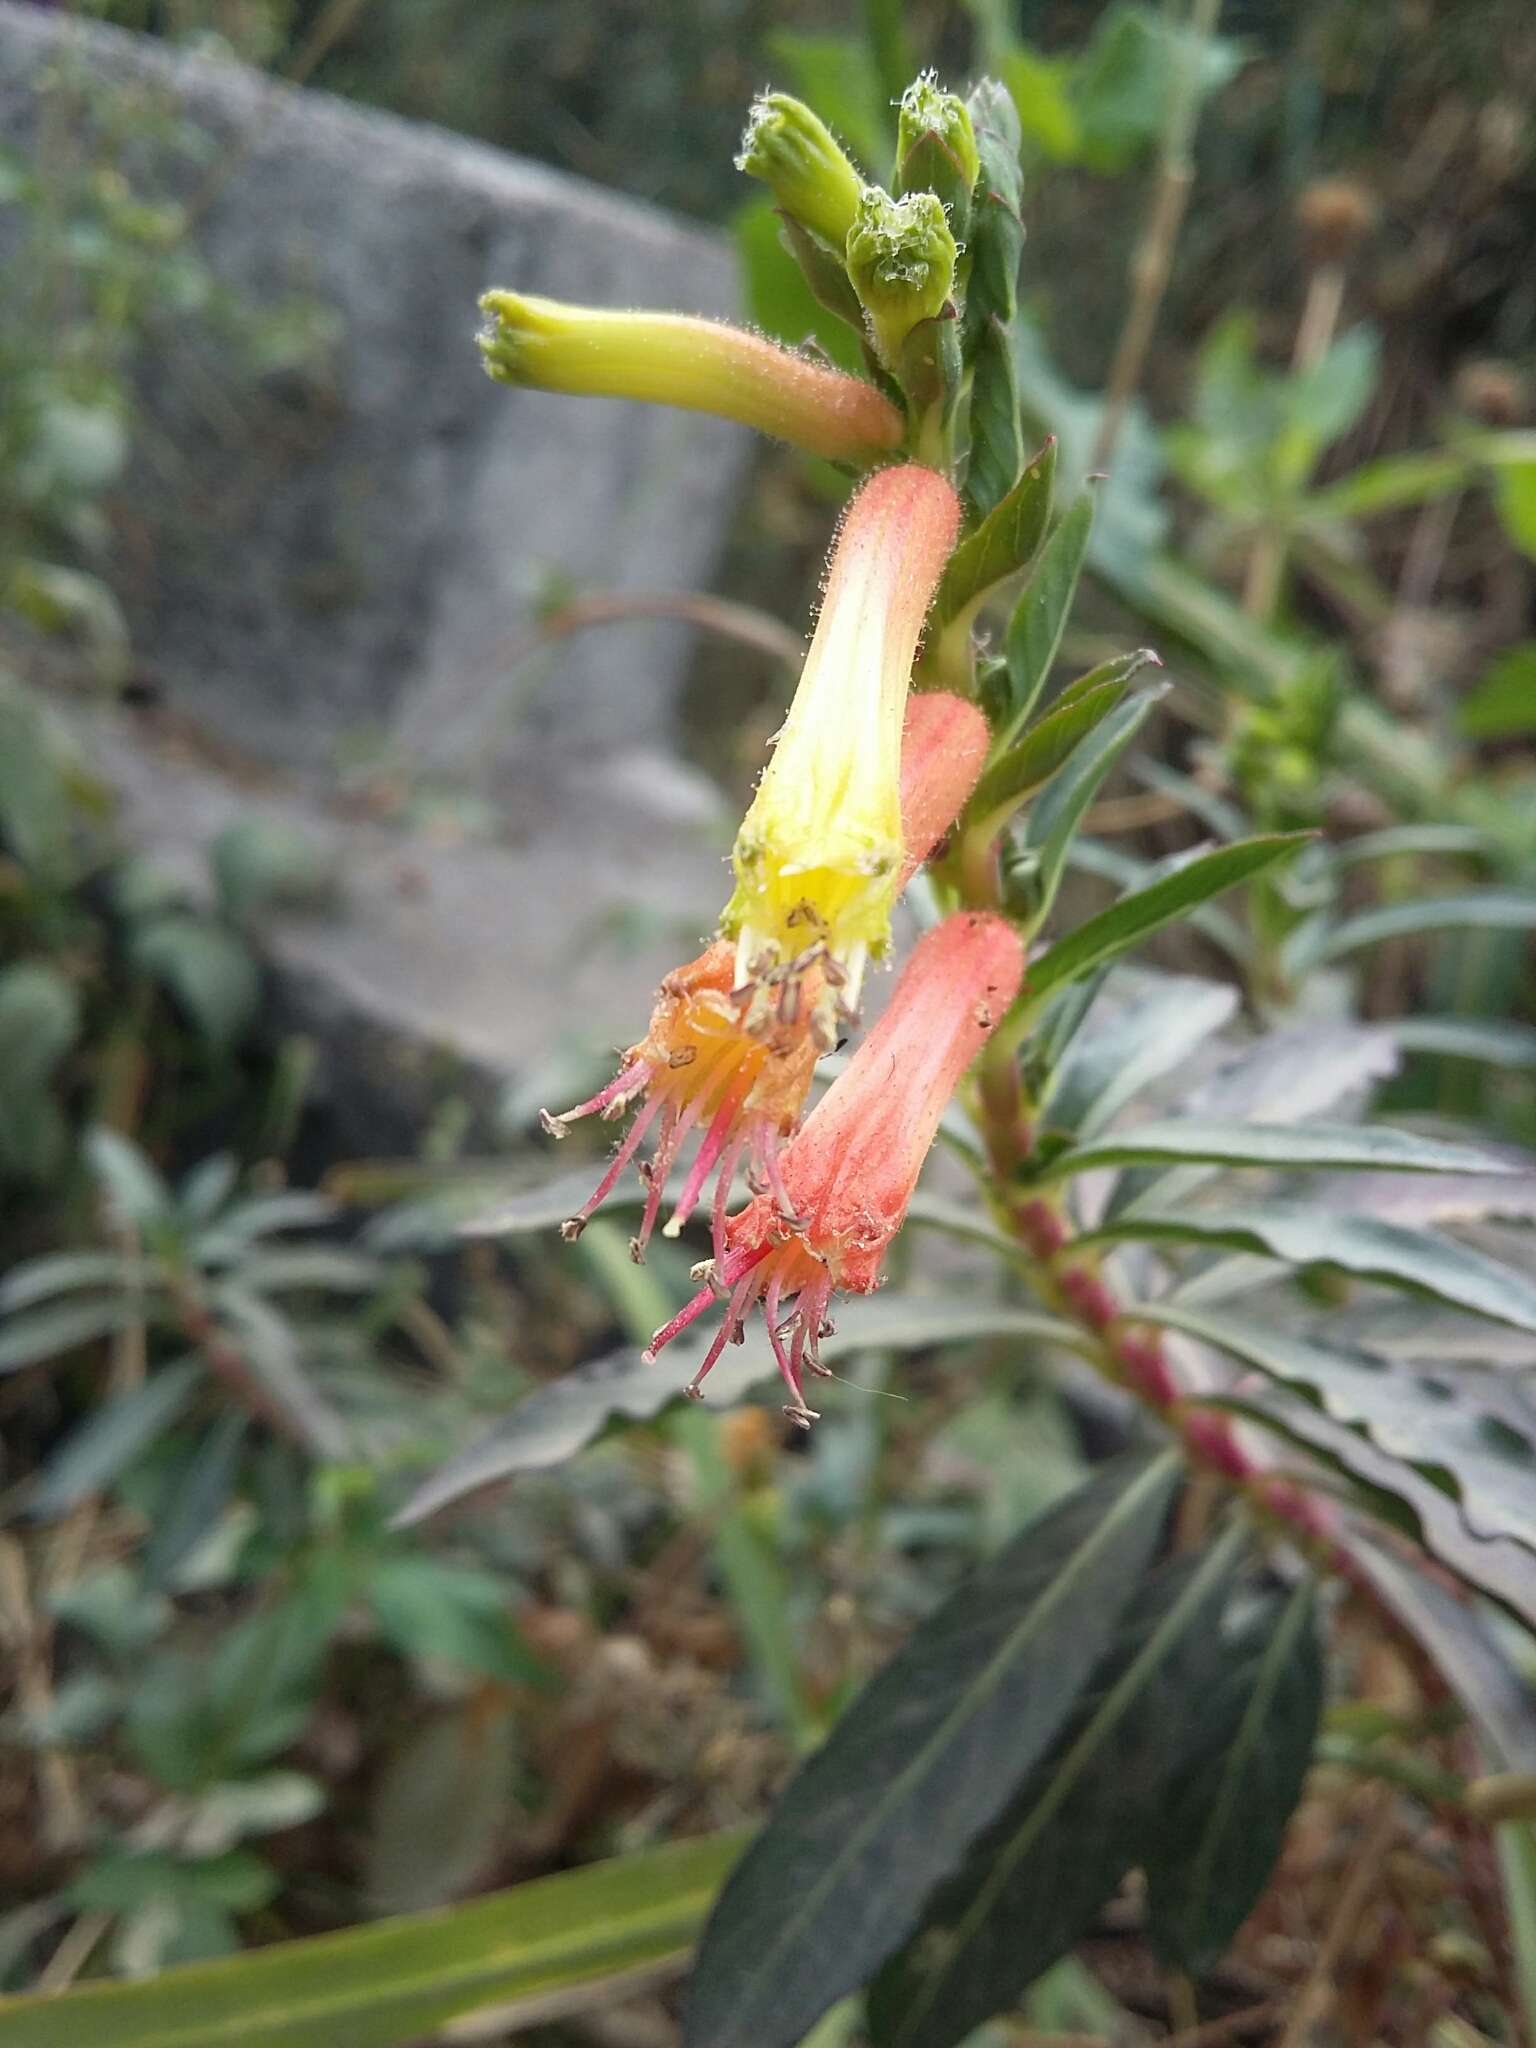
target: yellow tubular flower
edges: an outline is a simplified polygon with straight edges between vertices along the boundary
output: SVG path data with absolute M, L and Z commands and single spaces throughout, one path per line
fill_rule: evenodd
M 732 858 L 737 886 L 723 916 L 722 931 L 737 942 L 737 977 L 768 990 L 817 966 L 823 989 L 819 1036 L 831 1038 L 837 1013 L 854 1011 L 865 963 L 884 949 L 904 864 L 901 789 L 902 729 L 911 672 L 926 613 L 958 532 L 960 508 L 952 487 L 935 472 L 915 465 L 888 469 L 867 480 L 850 504 L 833 552 L 815 633 L 790 710 L 738 835 Z
M 490 318 L 478 341 L 488 373 L 497 381 L 570 394 L 630 398 L 728 417 L 825 459 L 867 464 L 897 449 L 906 429 L 900 413 L 872 384 L 817 363 L 745 329 L 695 316 L 589 308 L 497 289 L 484 295 L 480 305 Z

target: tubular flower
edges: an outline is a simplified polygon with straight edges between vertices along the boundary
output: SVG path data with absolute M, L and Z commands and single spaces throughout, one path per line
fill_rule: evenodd
M 495 289 L 479 302 L 489 321 L 478 339 L 487 372 L 497 381 L 565 393 L 649 401 L 727 417 L 827 459 L 866 464 L 894 451 L 906 432 L 901 413 L 872 383 L 816 363 L 755 333 L 721 322 L 687 315 L 597 309 Z
M 835 1038 L 836 1017 L 854 1015 L 865 964 L 888 943 L 891 910 L 899 890 L 904 851 L 900 783 L 903 723 L 912 666 L 926 613 L 959 529 L 959 502 L 947 481 L 919 465 L 879 471 L 850 503 L 832 555 L 819 618 L 793 702 L 737 838 L 732 857 L 737 886 L 722 918 L 722 931 L 736 940 L 738 981 L 772 987 L 772 978 L 818 970 L 822 986 L 812 1019 L 826 1050 Z
M 613 1120 L 635 1105 L 638 1113 L 593 1194 L 563 1229 L 572 1240 L 611 1192 L 651 1126 L 660 1124 L 654 1157 L 640 1166 L 648 1201 L 631 1252 L 639 1258 L 655 1228 L 671 1171 L 691 1132 L 703 1135 L 664 1235 L 677 1237 L 715 1175 L 713 1206 L 714 1255 L 725 1259 L 725 1206 L 737 1167 L 744 1159 L 754 1182 L 792 1214 L 779 1169 L 780 1144 L 797 1126 L 820 1047 L 811 1025 L 822 982 L 815 969 L 774 983 L 771 1003 L 755 985 L 737 986 L 734 945 L 719 940 L 662 982 L 646 1036 L 624 1054 L 617 1076 L 599 1093 L 558 1117 L 544 1113 L 544 1128 L 559 1139 L 577 1119 L 595 1114 Z M 899 879 L 903 886 L 934 848 L 970 795 L 986 758 L 989 731 L 979 710 L 958 696 L 936 693 L 912 698 L 907 708 L 899 795 L 906 845 Z
M 761 1300 L 777 1364 L 790 1396 L 785 1412 L 805 1426 L 816 1417 L 804 1398 L 803 1373 L 822 1371 L 817 1350 L 834 1291 L 865 1293 L 877 1287 L 883 1258 L 904 1217 L 919 1174 L 952 1091 L 1019 991 L 1024 973 L 1023 943 L 1006 921 L 985 913 L 957 913 L 923 936 L 905 967 L 886 1011 L 779 1158 L 780 1197 L 759 1195 L 724 1224 L 725 1253 L 698 1270 L 708 1282 L 651 1341 L 649 1361 L 720 1298 L 726 1302 L 722 1324 L 687 1389 L 693 1397 L 755 1302 Z

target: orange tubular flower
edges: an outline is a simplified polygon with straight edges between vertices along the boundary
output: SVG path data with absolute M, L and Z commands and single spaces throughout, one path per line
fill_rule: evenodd
M 595 1114 L 611 1120 L 638 1104 L 636 1117 L 589 1201 L 563 1228 L 572 1240 L 612 1190 L 649 1130 L 660 1122 L 655 1156 L 639 1168 L 647 1191 L 646 1209 L 631 1250 L 639 1258 L 655 1228 L 670 1174 L 691 1132 L 703 1136 L 664 1234 L 678 1236 L 714 1175 L 713 1224 L 715 1257 L 725 1260 L 725 1207 L 738 1165 L 745 1159 L 754 1182 L 793 1213 L 778 1170 L 781 1143 L 797 1126 L 821 1047 L 811 1022 L 822 987 L 816 967 L 771 985 L 772 1001 L 754 984 L 737 985 L 734 944 L 720 939 L 662 983 L 646 1036 L 623 1056 L 618 1074 L 596 1095 L 560 1116 L 543 1115 L 546 1131 L 563 1138 L 571 1122 Z M 936 692 L 909 700 L 901 760 L 900 803 L 905 851 L 899 879 L 903 886 L 939 841 L 971 793 L 986 757 L 989 731 L 979 710 L 959 697 Z
M 804 1400 L 803 1371 L 821 1371 L 817 1353 L 833 1291 L 865 1293 L 877 1287 L 883 1258 L 904 1217 L 919 1174 L 952 1091 L 1019 991 L 1025 964 L 1022 942 L 1008 923 L 988 913 L 956 913 L 923 937 L 909 959 L 883 1016 L 779 1158 L 778 1195 L 761 1194 L 724 1224 L 725 1253 L 713 1260 L 706 1286 L 651 1340 L 647 1361 L 721 1298 L 726 1304 L 722 1325 L 686 1391 L 698 1398 L 705 1378 L 755 1302 L 761 1300 L 774 1353 L 790 1397 L 785 1413 L 805 1426 L 816 1417 Z

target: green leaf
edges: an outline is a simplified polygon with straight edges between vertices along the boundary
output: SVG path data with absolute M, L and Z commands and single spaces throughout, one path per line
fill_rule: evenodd
M 998 67 L 1012 97 L 1023 135 L 1055 163 L 1071 164 L 1077 161 L 1081 150 L 1081 125 L 1068 88 L 1072 67 L 1066 62 L 1048 57 L 1026 45 L 1017 43 L 1003 55 Z
M 1231 1743 L 1201 1758 L 1175 1790 L 1150 1841 L 1147 1863 L 1150 1941 L 1165 1962 L 1196 1976 L 1218 1961 L 1261 1896 L 1278 1856 L 1311 1759 L 1324 1697 L 1323 1660 L 1316 1622 L 1316 1589 L 1304 1580 L 1276 1614 L 1271 1610 L 1212 1678 L 1241 1701 L 1240 1719 Z
M 999 829 L 1009 815 L 1057 772 L 1082 741 L 1117 708 L 1136 669 L 1129 666 L 1124 675 L 1114 675 L 1056 705 L 984 772 L 971 802 L 971 814 L 993 830 Z M 1135 666 L 1153 657 L 1144 654 Z
M 0 970 L 0 1178 L 44 1182 L 60 1169 L 68 1148 L 68 1126 L 49 1090 L 56 1071 L 79 1037 L 81 1026 L 80 1003 L 73 986 L 61 973 L 41 963 L 21 962 Z
M 140 1386 L 106 1401 L 70 1434 L 44 1465 L 39 1488 L 29 1504 L 32 1515 L 47 1519 L 64 1514 L 82 1500 L 116 1478 L 185 1414 L 202 1380 L 202 1368 L 194 1359 L 161 1368 Z
M 1466 486 L 1470 469 L 1464 458 L 1439 452 L 1414 452 L 1361 464 L 1344 477 L 1311 493 L 1306 502 L 1306 518 L 1330 522 L 1347 521 L 1438 499 Z
M 1350 1553 L 1396 1618 L 1421 1645 L 1467 1713 L 1480 1738 L 1487 1768 L 1536 1773 L 1536 1697 L 1486 1612 L 1418 1568 L 1398 1547 L 1389 1548 L 1359 1530 L 1351 1534 Z
M 84 1147 L 88 1163 L 102 1187 L 115 1222 L 141 1231 L 163 1220 L 174 1207 L 168 1186 L 139 1147 L 113 1130 L 99 1125 L 87 1135 Z
M 1536 558 L 1536 460 L 1499 465 L 1495 473 L 1495 504 L 1509 539 L 1527 556 Z
M 396 1518 L 397 1526 L 409 1526 L 468 1494 L 521 1472 L 546 1469 L 575 1456 L 613 1419 L 647 1420 L 683 1397 L 682 1389 L 707 1347 L 707 1334 L 679 1338 L 656 1365 L 644 1365 L 637 1350 L 618 1351 L 585 1363 L 526 1397 L 495 1428 L 422 1483 Z M 1050 1344 L 1074 1343 L 1071 1326 L 1014 1305 L 959 1295 L 933 1296 L 882 1294 L 848 1302 L 838 1312 L 836 1333 L 822 1341 L 821 1356 L 828 1364 L 866 1349 L 927 1349 L 1009 1335 Z M 777 1370 L 765 1328 L 757 1319 L 748 1324 L 742 1345 L 729 1348 L 708 1381 L 712 1398 L 721 1405 L 740 1400 L 757 1381 L 773 1378 Z
M 967 239 L 972 268 L 966 291 L 965 319 L 966 341 L 969 346 L 984 323 L 995 316 L 1006 327 L 1013 322 L 1017 306 L 1017 281 L 1024 236 L 1021 212 L 1022 174 L 1019 160 L 1021 137 L 1017 112 L 1006 88 L 993 79 L 983 78 L 971 91 L 967 103 L 977 141 L 981 169 L 974 189 L 972 221 Z
M 377 1912 L 411 1912 L 443 1904 L 466 1890 L 489 1864 L 505 1830 L 514 1796 L 518 1754 L 515 1719 L 506 1704 L 488 1711 L 484 1700 L 475 1699 L 418 1727 L 386 1759 L 371 1798 L 364 1887 Z
M 1093 1241 L 1185 1242 L 1260 1253 L 1298 1267 L 1335 1267 L 1384 1284 L 1429 1296 L 1522 1330 L 1536 1331 L 1536 1282 L 1453 1240 L 1364 1217 L 1275 1201 L 1261 1204 L 1224 1203 L 1207 1211 L 1191 1207 L 1178 1214 L 1125 1213 L 1086 1235 Z
M 1199 855 L 1145 887 L 1127 895 L 1056 942 L 1040 960 L 1031 964 L 1023 1000 L 1033 1012 L 1051 989 L 1077 979 L 1130 949 L 1145 937 L 1221 893 L 1253 877 L 1293 853 L 1309 836 L 1301 833 L 1257 837 Z
M 1464 1521 L 1473 1535 L 1490 1541 L 1505 1537 L 1536 1549 L 1536 1405 L 1523 1393 L 1520 1378 L 1505 1371 L 1460 1366 L 1450 1371 L 1413 1371 L 1362 1352 L 1347 1354 L 1277 1330 L 1271 1322 L 1193 1313 L 1181 1305 L 1155 1304 L 1148 1316 L 1229 1353 L 1290 1389 L 1301 1389 L 1337 1421 L 1363 1430 L 1384 1454 L 1414 1466 L 1459 1500 Z
M 1298 955 L 1290 964 L 1299 971 L 1325 964 L 1384 941 L 1445 929 L 1525 930 L 1536 928 L 1536 891 L 1492 890 L 1409 900 L 1364 912 L 1337 925 L 1332 931 L 1296 950 Z
M 936 629 L 969 612 L 999 583 L 1028 565 L 1039 547 L 1049 518 L 1056 458 L 1056 441 L 1049 439 L 1006 495 L 961 544 L 950 559 L 935 601 L 933 624 Z
M 6 675 L 0 675 L 0 839 L 35 880 L 48 888 L 66 888 L 76 876 L 78 861 L 74 846 L 76 820 L 70 785 L 80 772 L 74 752 L 36 694 Z
M 1067 509 L 1036 558 L 1034 569 L 1009 621 L 1005 643 L 1010 699 L 1000 738 L 1007 743 L 1023 725 L 1047 684 L 1073 602 L 1086 553 L 1094 514 L 1094 498 L 1085 492 Z
M 877 172 L 892 153 L 895 139 L 895 124 L 872 52 L 862 37 L 777 30 L 770 34 L 767 47 L 773 63 L 785 68 L 798 95 L 810 104 L 862 162 L 865 170 Z
M 403 1654 L 430 1662 L 440 1662 L 506 1682 L 545 1682 L 548 1674 L 526 1647 L 510 1616 L 506 1592 L 499 1580 L 489 1573 L 415 1555 L 385 1560 L 373 1575 L 366 1594 L 381 1633 Z
M 292 827 L 254 814 L 225 828 L 211 844 L 209 859 L 223 911 L 237 922 L 280 907 L 316 907 L 326 901 L 335 883 L 323 849 Z
M 1463 734 L 1471 739 L 1497 739 L 1536 733 L 1536 641 L 1529 641 L 1504 651 L 1458 707 L 1457 721 Z
M 1112 7 L 1098 18 L 1090 41 L 1071 69 L 1071 97 L 1080 127 L 1082 161 L 1100 173 L 1123 170 L 1163 135 L 1170 98 L 1185 87 L 1185 72 L 1198 102 L 1233 78 L 1244 62 L 1243 46 L 1232 40 L 1205 35 L 1146 6 L 1121 4 Z
M 1204 1161 L 1230 1166 L 1301 1170 L 1322 1168 L 1506 1176 L 1519 1171 L 1509 1161 L 1473 1148 L 1448 1144 L 1390 1126 L 1253 1123 L 1189 1117 L 1141 1124 L 1076 1147 L 1050 1161 L 1046 1178 L 1062 1178 L 1105 1166 L 1148 1165 L 1182 1161 Z
M 244 943 L 219 924 L 188 913 L 175 913 L 154 919 L 134 933 L 130 949 L 135 966 L 167 989 L 211 1048 L 229 1051 L 253 1021 L 258 1008 L 260 985 L 254 958 Z
M 995 312 L 979 328 L 972 348 L 968 455 L 965 476 L 965 497 L 978 514 L 989 515 L 1014 490 L 1024 464 L 1025 447 L 1014 352 L 1010 331 Z
M 1476 1059 L 1498 1066 L 1518 1069 L 1536 1067 L 1536 1026 L 1496 1020 L 1448 1016 L 1393 1019 L 1384 1026 L 1404 1051 Z
M 1508 1919 L 1521 2014 L 1528 2032 L 1536 2029 L 1536 1825 L 1528 1821 L 1507 1822 L 1496 1830 L 1496 1843 L 1504 1900 Z
M 496 1237 L 547 1230 L 569 1218 L 587 1201 L 602 1175 L 602 1161 L 594 1160 L 557 1177 L 501 1197 L 492 1196 L 483 1182 L 460 1189 L 447 1189 L 426 1199 L 436 1205 L 449 1205 L 443 1220 L 451 1223 L 451 1237 Z M 609 1206 L 617 1203 L 642 1204 L 645 1192 L 635 1179 L 626 1177 L 609 1198 Z
M 529 2001 L 531 2025 L 554 1997 L 681 1956 L 690 1944 L 721 1878 L 742 1847 L 739 1832 L 667 1845 L 496 1893 L 456 1909 L 394 1919 L 306 1940 L 273 1944 L 225 1961 L 182 1968 L 143 1983 L 85 1985 L 65 1993 L 0 2000 L 0 2038 L 8 2048 L 77 2048 L 88 2040 L 118 2048 L 362 2048 L 400 2048 L 465 2013 L 496 2007 L 506 2030 L 520 2030 L 519 2001 Z
M 1067 760 L 1031 808 L 1022 836 L 1004 847 L 1003 868 L 1010 908 L 1039 925 L 1051 911 L 1078 829 L 1092 800 L 1168 687 L 1161 685 L 1138 692 L 1111 712 Z
M 72 1352 L 81 1346 L 129 1327 L 140 1318 L 140 1310 L 132 1300 L 117 1296 L 54 1303 L 11 1318 L 0 1326 L 0 1373 L 6 1373 Z
M 1051 1124 L 1089 1139 L 1147 1086 L 1179 1066 L 1197 1047 L 1231 1019 L 1239 998 L 1232 986 L 1191 977 L 1118 970 L 1108 985 L 1111 992 L 1119 992 L 1122 974 L 1130 989 L 1122 1006 L 1106 1024 L 1079 1032 L 1051 1081 L 1044 1101 Z
M 1157 1542 L 1173 1489 L 1176 1463 L 1168 1457 L 1117 1464 L 1066 1497 L 987 1564 L 930 1616 L 842 1716 L 825 1745 L 793 1778 L 765 1830 L 729 1881 L 707 1927 L 691 1986 L 684 2037 L 692 2048 L 792 2048 L 825 2009 L 864 1982 L 910 1933 L 932 1888 L 992 1821 L 1064 1722 L 1105 1649 Z
M 850 374 L 859 374 L 864 366 L 859 340 L 846 323 L 818 299 L 781 237 L 781 222 L 770 197 L 751 200 L 738 209 L 731 225 L 744 278 L 747 310 L 755 326 L 789 346 L 798 347 L 811 338 L 830 360 Z
M 116 1252 L 52 1253 L 14 1267 L 0 1284 L 0 1313 L 11 1314 L 62 1295 L 86 1290 L 129 1291 L 142 1286 L 155 1269 Z
M 915 1942 L 875 1986 L 870 2006 L 879 2048 L 955 2048 L 981 2020 L 1017 2003 L 1026 1986 L 1079 1939 L 1155 1831 L 1168 1779 L 1190 1759 L 1192 1740 L 1209 1739 L 1209 1717 L 1224 1652 L 1217 1609 L 1246 1536 L 1235 1527 L 1198 1561 L 1181 1561 L 1140 1584 L 1078 1710 L 952 1878 L 930 1902 Z
M 297 1336 L 291 1324 L 262 1298 L 230 1280 L 221 1280 L 212 1291 L 211 1300 L 233 1344 L 256 1378 L 297 1428 L 312 1451 L 327 1458 L 342 1458 L 350 1447 L 350 1434 L 346 1425 L 312 1383 L 301 1358 Z
M 146 1585 L 163 1588 L 222 1517 L 230 1501 L 240 1467 L 248 1425 L 247 1417 L 237 1409 L 226 1410 L 183 1459 L 153 1523 L 142 1561 Z

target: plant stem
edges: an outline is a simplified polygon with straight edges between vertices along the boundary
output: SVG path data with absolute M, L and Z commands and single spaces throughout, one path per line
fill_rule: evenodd
M 1183 48 L 1169 95 L 1157 183 L 1131 268 L 1131 296 L 1106 385 L 1104 407 L 1090 462 L 1093 469 L 1107 468 L 1128 409 L 1139 385 L 1171 271 L 1173 254 L 1186 209 L 1193 176 L 1191 149 L 1198 114 L 1200 47 L 1215 31 L 1222 0 L 1191 0 Z

